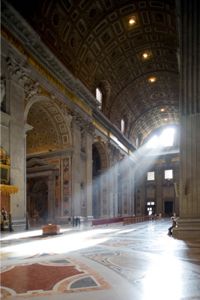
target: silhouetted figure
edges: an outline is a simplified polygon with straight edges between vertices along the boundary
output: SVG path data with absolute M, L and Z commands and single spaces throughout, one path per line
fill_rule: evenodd
M 80 226 L 80 217 L 77 217 L 76 220 L 76 226 Z
M 173 230 L 173 228 L 176 227 L 177 221 L 176 213 L 175 212 L 171 218 L 172 222 L 172 227 L 171 225 L 168 229 L 168 235 L 170 235 L 171 237 Z
M 73 227 L 81 226 L 80 225 L 80 217 L 76 216 L 74 216 L 72 220 Z
M 7 226 L 8 222 L 8 214 L 6 210 L 4 209 L 6 208 L 2 208 L 1 211 L 1 230 L 4 231 L 6 226 Z
M 8 214 L 6 210 L 3 207 L 1 210 L 1 229 L 3 232 L 6 228 L 7 229 L 11 232 L 14 231 L 12 225 L 12 217 L 10 213 Z
M 1 214 L 4 221 L 6 221 L 8 219 L 8 215 L 7 211 L 3 208 L 1 210 Z

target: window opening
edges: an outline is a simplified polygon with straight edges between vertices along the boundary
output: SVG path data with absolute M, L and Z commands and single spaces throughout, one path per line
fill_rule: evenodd
M 173 179 L 173 170 L 171 169 L 169 170 L 165 170 L 164 178 L 167 179 Z
M 125 131 L 125 123 L 124 119 L 121 119 L 121 132 L 124 133 Z
M 155 180 L 155 172 L 153 171 L 149 172 L 147 172 L 147 181 L 151 181 Z
M 96 88 L 96 99 L 99 103 L 99 107 L 101 110 L 102 106 L 102 93 L 100 89 L 98 88 Z

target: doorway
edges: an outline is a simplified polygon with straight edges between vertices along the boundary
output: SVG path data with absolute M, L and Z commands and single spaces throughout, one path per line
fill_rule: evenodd
M 30 218 L 31 223 L 35 224 L 45 224 L 48 218 L 48 188 L 47 179 L 49 179 L 45 177 L 43 178 L 32 178 L 28 179 L 28 193 L 27 197 L 28 201 L 28 214 Z
M 168 217 L 172 216 L 173 212 L 173 201 L 165 201 L 164 206 L 164 207 L 165 216 L 169 216 Z

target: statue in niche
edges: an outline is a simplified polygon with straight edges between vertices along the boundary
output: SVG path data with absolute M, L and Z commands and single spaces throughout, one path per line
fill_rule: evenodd
M 5 77 L 1 76 L 1 87 L 0 102 L 1 110 L 5 111 L 5 102 L 6 88 Z

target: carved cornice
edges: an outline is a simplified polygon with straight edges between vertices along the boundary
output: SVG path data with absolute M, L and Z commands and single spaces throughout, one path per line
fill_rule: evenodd
M 71 156 L 71 155 L 73 152 L 73 148 L 66 148 L 68 149 L 60 150 L 56 150 L 51 152 L 45 153 L 28 154 L 27 155 L 27 159 L 34 158 L 32 157 L 38 158 L 36 157 L 40 158 L 57 157 L 61 157 L 65 158 L 66 157 Z
M 40 77 L 40 83 L 46 87 L 49 90 L 59 98 L 63 99 L 71 109 L 74 109 L 74 103 L 76 106 L 76 108 L 80 113 L 92 115 L 92 110 L 83 100 L 76 96 L 76 91 L 72 92 L 67 86 L 67 85 L 61 82 L 61 80 L 56 77 L 56 74 L 52 74 L 48 69 L 44 67 L 42 62 L 38 57 L 38 61 L 32 56 L 32 52 L 25 51 L 21 43 L 9 33 L 3 27 L 1 31 L 3 37 L 17 49 L 22 54 L 26 56 L 26 63 L 30 68 L 31 76 L 36 78 Z M 16 53 L 12 53 L 13 56 L 16 56 Z

